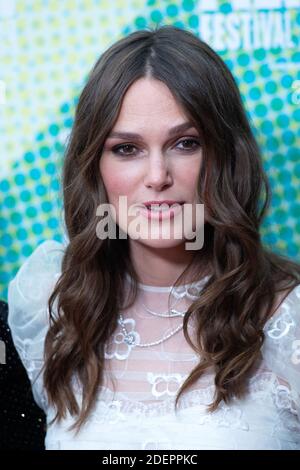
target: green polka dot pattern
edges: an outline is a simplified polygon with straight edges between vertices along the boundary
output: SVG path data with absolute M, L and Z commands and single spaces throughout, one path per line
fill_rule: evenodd
M 11 11 L 0 11 L 0 62 L 6 65 L 0 69 L 0 83 L 6 83 L 5 103 L 1 103 L 1 86 L 0 91 L 0 130 L 3 167 L 0 180 L 0 297 L 6 299 L 8 283 L 25 259 L 39 243 L 46 239 L 63 240 L 60 174 L 65 144 L 71 130 L 76 103 L 88 72 L 101 52 L 120 37 L 136 30 L 163 24 L 171 24 L 188 29 L 206 40 L 202 33 L 205 10 L 210 14 L 218 14 L 225 18 L 237 10 L 238 1 L 156 0 L 132 0 L 124 1 L 92 0 L 37 2 L 26 0 L 12 3 Z M 300 8 L 288 10 L 292 22 L 291 37 L 293 45 L 285 49 L 260 47 L 217 50 L 236 78 L 256 137 L 262 150 L 265 168 L 269 177 L 273 194 L 269 213 L 261 229 L 262 241 L 273 250 L 300 261 L 300 79 L 299 62 Z M 282 1 L 283 8 L 289 3 Z

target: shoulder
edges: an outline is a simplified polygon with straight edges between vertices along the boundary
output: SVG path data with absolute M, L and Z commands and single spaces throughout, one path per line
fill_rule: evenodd
M 13 288 L 14 294 L 18 293 L 25 300 L 35 301 L 45 288 L 47 284 L 57 278 L 61 271 L 61 264 L 64 252 L 65 246 L 57 241 L 51 240 L 47 240 L 39 245 L 25 261 L 9 285 L 9 298 L 11 298 L 11 292 Z
M 16 275 L 9 284 L 8 291 L 8 300 L 9 310 L 8 321 L 10 325 L 14 325 L 28 321 L 31 321 L 33 316 L 38 315 L 41 311 L 45 312 L 48 299 L 61 273 L 61 264 L 65 249 L 65 245 L 53 240 L 47 240 L 39 245 L 25 261 L 20 268 Z

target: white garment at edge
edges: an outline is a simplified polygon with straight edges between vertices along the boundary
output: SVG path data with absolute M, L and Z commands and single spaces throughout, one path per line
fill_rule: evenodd
M 87 422 L 77 435 L 68 429 L 75 419 L 69 416 L 59 424 L 48 425 L 45 444 L 47 449 L 243 449 L 300 449 L 300 286 L 296 286 L 265 325 L 265 341 L 262 348 L 262 362 L 250 381 L 248 396 L 242 399 L 236 399 L 229 405 L 222 403 L 214 414 L 207 412 L 206 407 L 212 400 L 214 392 L 213 374 L 209 372 L 181 397 L 177 413 L 173 410 L 176 391 L 198 362 L 198 358 L 185 340 L 182 329 L 165 341 L 150 347 L 137 347 L 124 342 L 124 330 L 119 326 L 106 348 L 105 384 L 99 391 L 97 403 Z M 47 403 L 41 375 L 37 375 L 43 364 L 44 339 L 48 328 L 47 301 L 60 274 L 64 246 L 54 241 L 46 241 L 39 246 L 27 260 L 9 286 L 9 322 L 15 345 L 31 379 L 36 402 L 46 411 L 48 423 L 53 419 L 54 411 Z M 182 320 L 181 316 L 169 318 L 155 316 L 146 311 L 144 306 L 156 312 L 166 312 L 170 287 L 156 287 L 139 284 L 137 301 L 131 309 L 122 311 L 127 333 L 140 334 L 141 344 L 155 342 L 178 327 Z M 185 311 L 202 287 L 206 277 L 195 283 L 177 287 L 172 293 L 173 307 L 180 311 Z M 193 334 L 194 329 L 191 323 L 189 332 Z M 80 390 L 77 386 L 76 393 L 80 397 Z M 113 394 L 113 381 L 116 389 Z

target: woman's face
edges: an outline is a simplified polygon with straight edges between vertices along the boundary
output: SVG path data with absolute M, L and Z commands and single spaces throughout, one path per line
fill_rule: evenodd
M 105 142 L 100 161 L 100 171 L 107 194 L 109 203 L 113 205 L 116 211 L 116 222 L 129 238 L 153 247 L 173 247 L 185 241 L 188 228 L 183 218 L 189 204 L 194 215 L 197 199 L 197 186 L 202 160 L 201 142 L 199 134 L 171 93 L 169 89 L 163 82 L 150 78 L 141 78 L 134 82 L 125 94 L 117 121 Z M 157 207 L 158 211 L 145 209 L 140 211 L 141 207 L 152 201 L 165 202 L 165 212 Z M 120 196 L 126 196 L 127 209 L 119 207 Z M 177 203 L 173 211 L 168 208 L 172 201 Z M 195 229 L 194 219 L 190 232 Z M 133 212 L 129 213 L 130 207 Z

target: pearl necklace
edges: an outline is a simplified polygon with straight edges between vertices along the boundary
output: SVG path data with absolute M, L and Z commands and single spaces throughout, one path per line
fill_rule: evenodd
M 168 334 L 164 336 L 158 340 L 150 343 L 146 343 L 142 344 L 137 341 L 136 336 L 140 337 L 137 332 L 128 332 L 126 328 L 123 316 L 120 312 L 119 315 L 119 323 L 121 327 L 122 332 L 124 336 L 123 342 L 131 347 L 149 347 L 158 345 L 167 340 L 178 332 L 183 328 L 183 323 L 179 325 L 173 330 Z M 143 304 L 144 307 L 147 312 L 155 316 L 162 317 L 177 317 L 179 316 L 184 317 L 186 312 L 181 312 L 175 309 L 171 309 L 171 313 L 167 312 L 161 313 L 155 312 L 149 309 Z M 202 286 L 204 282 L 210 276 L 206 276 L 206 277 L 202 279 L 195 284 Z M 127 279 L 131 282 L 130 278 L 127 274 Z
M 123 314 L 119 314 L 119 322 L 121 326 L 121 329 L 124 335 L 124 339 L 123 342 L 132 347 L 149 347 L 158 345 L 165 341 L 174 335 L 183 328 L 183 324 L 181 324 L 172 331 L 169 334 L 158 340 L 150 343 L 143 343 L 145 344 L 137 343 L 136 340 L 135 335 L 132 333 L 128 333 L 125 326 L 124 319 L 122 315 Z

